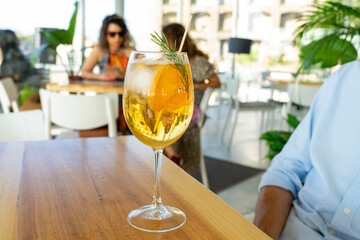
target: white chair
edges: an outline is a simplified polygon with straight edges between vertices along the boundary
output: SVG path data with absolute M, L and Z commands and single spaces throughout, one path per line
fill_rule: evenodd
M 201 100 L 199 108 L 201 109 L 201 115 L 198 125 L 201 131 L 205 121 L 206 111 L 208 107 L 209 103 L 209 100 L 212 94 L 214 89 L 208 87 L 205 91 L 203 96 Z M 208 179 L 206 167 L 204 156 L 202 151 L 202 147 L 200 146 L 200 171 L 203 185 L 209 188 L 209 184 Z M 201 141 L 200 140 L 200 145 L 201 145 Z M 201 135 L 200 138 L 201 140 Z
M 292 73 L 288 72 L 270 72 L 269 76 L 267 80 L 270 81 L 271 85 L 271 93 L 270 100 L 275 102 L 276 103 L 283 103 L 280 98 L 281 93 L 285 93 L 286 95 L 287 89 L 287 84 L 295 79 Z M 279 97 L 276 99 L 274 97 L 275 93 L 274 95 L 275 89 L 278 93 Z
M 16 86 L 11 78 L 5 78 L 0 80 L 0 100 L 2 109 L 5 114 L 10 113 L 11 111 L 15 112 L 19 112 L 19 109 L 17 101 L 18 97 L 18 94 Z
M 21 112 L 4 114 L 0 114 L 0 142 L 22 141 L 26 141 L 43 140 L 47 139 L 44 128 L 43 114 L 41 110 L 32 110 L 30 111 L 25 111 Z
M 292 83 L 288 84 L 288 89 L 287 89 L 289 97 L 289 101 L 286 105 L 286 113 L 290 113 L 292 105 L 295 104 L 299 106 L 302 113 L 304 109 L 308 109 L 310 107 L 314 97 L 321 86 L 320 84 L 306 84 L 299 82 L 295 82 L 297 83 Z
M 251 102 L 241 102 L 238 98 L 239 83 L 237 79 L 232 78 L 228 78 L 227 88 L 227 92 L 228 92 L 230 96 L 229 98 L 230 102 L 229 107 L 222 130 L 221 135 L 221 140 L 228 150 L 231 146 L 231 145 L 237 122 L 239 112 L 244 111 L 261 111 L 261 123 L 260 129 L 261 133 L 265 130 L 265 113 L 270 113 L 270 127 L 272 127 L 274 119 L 274 114 L 276 106 L 269 102 L 263 102 L 259 101 Z M 235 116 L 233 121 L 231 121 L 233 113 L 233 111 Z M 229 135 L 228 140 L 225 139 L 227 134 Z
M 48 91 L 44 89 L 40 89 L 41 102 L 45 117 L 45 127 L 47 135 L 50 140 L 51 136 L 50 132 L 51 130 L 52 124 L 69 129 L 80 130 L 88 130 L 97 128 L 108 125 L 108 132 L 109 137 L 113 137 L 117 136 L 117 131 L 116 120 L 118 117 L 118 93 L 107 93 L 94 96 L 74 95 L 65 95 L 61 93 Z

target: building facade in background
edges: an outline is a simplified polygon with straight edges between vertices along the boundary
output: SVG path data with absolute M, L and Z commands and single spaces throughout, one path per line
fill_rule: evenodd
M 314 0 L 304 0 L 300 1 L 292 0 L 181 0 L 163 0 L 162 5 L 162 25 L 174 22 L 181 22 L 185 27 L 191 14 L 193 17 L 190 26 L 190 35 L 196 42 L 201 50 L 209 54 L 211 60 L 215 63 L 222 61 L 227 61 L 232 57 L 228 52 L 228 38 L 233 37 L 249 38 L 254 41 L 252 54 L 256 55 L 256 62 L 264 66 L 275 66 L 277 62 L 284 66 L 284 63 L 292 63 L 296 64 L 298 57 L 297 49 L 292 46 L 293 32 L 296 26 L 296 20 L 306 9 L 306 7 L 312 4 Z M 295 66 L 288 66 L 292 68 Z

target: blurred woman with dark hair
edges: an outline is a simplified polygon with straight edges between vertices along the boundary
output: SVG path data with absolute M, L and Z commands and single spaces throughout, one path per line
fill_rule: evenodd
M 7 77 L 7 76 L 11 77 L 14 81 L 18 82 L 22 82 L 33 81 L 33 79 L 37 80 L 37 78 L 33 77 L 36 73 L 35 69 L 31 66 L 30 62 L 21 51 L 19 47 L 20 42 L 15 33 L 11 30 L 0 30 L 0 49 L 2 57 L 2 62 L 0 61 L 1 68 L 0 69 L 0 73 L 1 77 Z
M 104 18 L 100 32 L 99 43 L 93 50 L 91 54 L 84 63 L 82 70 L 82 76 L 84 79 L 103 80 L 120 80 L 124 78 L 130 52 L 136 48 L 130 47 L 131 37 L 124 21 L 119 15 L 113 14 L 115 15 L 110 15 Z M 99 65 L 100 70 L 100 74 L 93 73 L 93 70 L 96 65 Z
M 208 56 L 198 49 L 194 42 L 188 34 L 186 37 L 182 51 L 187 53 L 190 63 L 192 76 L 194 84 L 194 94 L 195 102 L 193 119 L 184 135 L 175 143 L 165 148 L 164 153 L 171 159 L 179 165 L 184 168 L 184 170 L 191 174 L 194 174 L 198 172 L 200 161 L 200 130 L 197 124 L 199 112 L 200 112 L 199 105 L 204 92 L 208 87 L 215 88 L 220 88 L 220 81 L 216 74 L 213 66 L 208 62 Z M 175 23 L 164 26 L 162 30 L 166 37 L 172 50 L 175 46 L 177 51 L 179 47 L 186 28 L 180 24 Z

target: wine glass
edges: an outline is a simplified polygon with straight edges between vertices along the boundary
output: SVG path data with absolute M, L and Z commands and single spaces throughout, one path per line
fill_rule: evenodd
M 160 178 L 162 154 L 164 147 L 173 143 L 180 138 L 187 128 L 191 120 L 194 105 L 193 86 L 188 57 L 186 53 L 177 53 L 176 59 L 168 59 L 164 53 L 160 52 L 145 52 L 133 51 L 130 56 L 125 78 L 124 86 L 123 105 L 125 118 L 129 128 L 136 138 L 145 144 L 153 148 L 154 152 L 154 190 L 153 199 L 151 205 L 144 206 L 134 210 L 128 215 L 128 221 L 134 227 L 141 230 L 151 232 L 167 232 L 181 227 L 186 222 L 186 215 L 180 210 L 173 207 L 163 205 L 160 192 Z

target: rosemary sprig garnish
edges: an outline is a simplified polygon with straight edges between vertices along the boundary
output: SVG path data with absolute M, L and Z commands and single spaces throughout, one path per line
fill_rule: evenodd
M 151 40 L 155 43 L 161 47 L 161 52 L 163 52 L 171 63 L 170 65 L 181 73 L 181 80 L 184 85 L 189 99 L 189 90 L 190 82 L 183 61 L 180 56 L 180 54 L 176 52 L 176 40 L 174 45 L 174 49 L 171 49 L 167 40 L 163 32 L 162 34 L 162 38 L 155 30 L 155 34 L 151 34 L 152 38 Z

